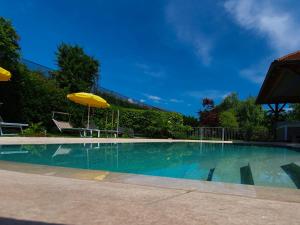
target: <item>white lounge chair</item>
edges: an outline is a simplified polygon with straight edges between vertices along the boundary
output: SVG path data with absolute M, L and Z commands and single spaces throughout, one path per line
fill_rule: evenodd
M 22 134 L 24 126 L 25 127 L 28 127 L 28 124 L 14 123 L 12 123 L 4 122 L 1 116 L 0 117 L 0 136 L 17 135 L 13 133 L 4 133 L 3 128 L 15 128 L 20 129 L 20 131 Z
M 86 128 L 75 128 L 71 125 L 70 120 L 70 114 L 68 113 L 61 112 L 57 112 L 53 111 L 52 114 L 52 120 L 60 132 L 79 132 L 80 136 L 82 137 L 91 137 L 93 136 L 93 132 L 97 132 L 98 136 L 99 138 L 100 136 L 100 130 L 96 129 Z M 64 121 L 56 119 L 55 116 L 56 114 L 68 116 L 68 121 Z M 87 133 L 91 134 L 88 136 Z

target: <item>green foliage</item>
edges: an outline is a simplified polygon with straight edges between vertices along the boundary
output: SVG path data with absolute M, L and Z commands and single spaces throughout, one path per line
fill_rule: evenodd
M 227 128 L 238 128 L 238 122 L 236 117 L 233 111 L 225 111 L 221 112 L 219 117 L 220 123 L 221 126 Z
M 46 136 L 46 131 L 42 125 L 41 121 L 40 123 L 34 123 L 30 124 L 30 127 L 24 130 L 23 133 L 24 136 Z
M 288 120 L 293 121 L 299 121 L 300 119 L 300 105 L 299 103 L 297 104 L 291 104 L 290 107 L 292 110 L 289 114 L 288 116 Z
M 82 48 L 76 45 L 74 46 L 63 43 L 59 47 L 56 53 L 57 57 L 57 63 L 59 68 L 60 69 L 53 74 L 55 78 L 58 82 L 61 88 L 67 88 L 70 92 L 89 91 L 93 88 L 96 83 L 98 79 L 99 63 L 97 60 L 92 57 L 87 55 Z
M 238 122 L 239 122 L 241 128 L 253 127 L 262 126 L 264 125 L 264 120 L 266 115 L 261 105 L 256 105 L 255 103 L 255 99 L 254 97 L 250 97 L 244 101 L 241 101 L 237 110 L 236 114 L 238 118 Z
M 20 75 L 23 69 L 20 68 L 18 63 L 20 55 L 20 48 L 18 43 L 19 37 L 16 32 L 11 22 L 7 20 L 0 16 L 0 66 L 8 70 L 13 74 L 12 78 L 12 82 L 0 82 L 0 102 L 4 103 L 4 106 L 1 107 L 1 115 L 5 117 L 8 121 L 14 119 L 21 120 L 20 111 L 21 107 L 20 96 L 21 96 L 20 89 L 20 82 L 21 84 Z
M 64 111 L 68 109 L 67 107 L 70 103 L 66 98 L 66 91 L 59 88 L 55 80 L 45 78 L 43 75 L 38 72 L 25 71 L 21 88 L 23 94 L 21 98 L 22 106 L 22 110 L 23 120 L 30 123 L 34 123 L 41 122 L 47 127 L 51 127 L 52 123 L 51 118 L 51 111 Z
M 123 127 L 133 128 L 135 135 L 138 135 L 150 137 L 169 137 L 178 138 L 182 136 L 185 136 L 190 127 L 183 125 L 183 120 L 182 115 L 172 112 L 166 112 L 154 110 L 148 110 L 126 109 L 122 108 L 120 111 L 120 126 Z
M 238 95 L 233 93 L 225 98 L 221 104 L 217 106 L 220 113 L 220 123 L 222 127 L 233 128 L 239 128 L 244 134 L 244 140 L 267 140 L 271 138 L 271 120 L 267 114 L 263 109 L 261 105 L 255 105 L 255 97 L 250 97 L 243 101 L 238 99 Z
M 2 17 L 0 17 L 0 65 L 3 66 L 8 69 L 12 69 L 11 67 L 19 60 L 20 52 L 20 48 L 18 43 L 19 39 L 19 37 L 17 34 L 10 21 L 5 19 Z
M 183 124 L 187 126 L 194 127 L 199 127 L 200 125 L 200 123 L 198 119 L 192 116 L 187 116 L 183 115 Z
M 219 111 L 224 111 L 233 110 L 235 112 L 237 111 L 240 104 L 240 101 L 237 94 L 236 93 L 232 93 L 225 97 L 224 99 L 217 107 Z

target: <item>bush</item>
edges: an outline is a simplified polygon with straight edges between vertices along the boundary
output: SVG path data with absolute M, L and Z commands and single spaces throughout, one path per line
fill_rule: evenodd
M 21 88 L 23 95 L 21 96 L 23 120 L 29 123 L 37 123 L 41 122 L 43 124 L 47 127 L 51 127 L 53 125 L 51 119 L 51 111 L 67 111 L 69 103 L 67 101 L 66 96 L 66 92 L 62 89 L 59 88 L 54 80 L 48 79 L 38 72 L 31 72 L 27 71 L 23 76 L 23 80 Z
M 182 137 L 186 137 L 186 132 L 191 128 L 183 125 L 183 120 L 182 115 L 172 112 L 167 112 L 155 110 L 146 110 L 130 109 L 120 108 L 120 127 L 124 127 L 131 128 L 134 130 L 135 135 L 150 137 L 157 137 L 166 138 L 170 137 L 175 138 Z
M 238 123 L 237 119 L 235 115 L 232 111 L 223 111 L 225 112 L 221 112 L 219 117 L 220 123 L 221 126 L 227 128 L 238 128 Z
M 23 135 L 26 136 L 46 136 L 47 132 L 46 131 L 42 125 L 42 123 L 32 123 L 29 128 L 28 128 L 23 131 Z

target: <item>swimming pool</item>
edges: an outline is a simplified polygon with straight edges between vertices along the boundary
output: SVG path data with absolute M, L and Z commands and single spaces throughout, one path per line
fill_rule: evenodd
M 0 160 L 66 167 L 96 170 L 103 170 L 117 172 L 190 179 L 255 185 L 294 188 L 300 188 L 300 152 L 288 148 L 227 144 L 197 143 L 127 143 L 111 144 L 95 143 L 93 144 L 65 144 L 29 145 L 0 145 Z

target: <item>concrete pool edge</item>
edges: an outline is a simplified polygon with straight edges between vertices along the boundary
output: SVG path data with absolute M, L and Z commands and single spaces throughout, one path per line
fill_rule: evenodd
M 214 194 L 238 196 L 250 198 L 286 202 L 300 203 L 300 190 L 296 189 L 256 186 L 237 184 L 218 182 L 212 182 L 172 178 L 143 175 L 122 173 L 118 173 L 106 171 L 91 170 L 79 169 L 41 165 L 37 165 L 25 163 L 19 163 L 4 161 L 0 161 L 0 168 L 1 172 L 10 171 L 19 173 L 28 174 L 55 177 L 59 177 L 71 179 L 90 180 L 98 182 L 113 183 L 126 184 L 167 189 L 181 190 L 189 192 L 193 192 L 210 193 Z
M 59 137 L 0 137 L 0 145 L 4 145 L 35 144 L 68 144 L 95 143 L 153 143 L 166 142 L 170 143 L 181 142 L 186 142 L 199 143 L 203 142 L 208 143 L 228 143 L 230 144 L 234 142 L 230 141 L 226 141 L 204 140 L 196 140 L 174 139 L 159 139 L 137 138 L 93 138 Z

